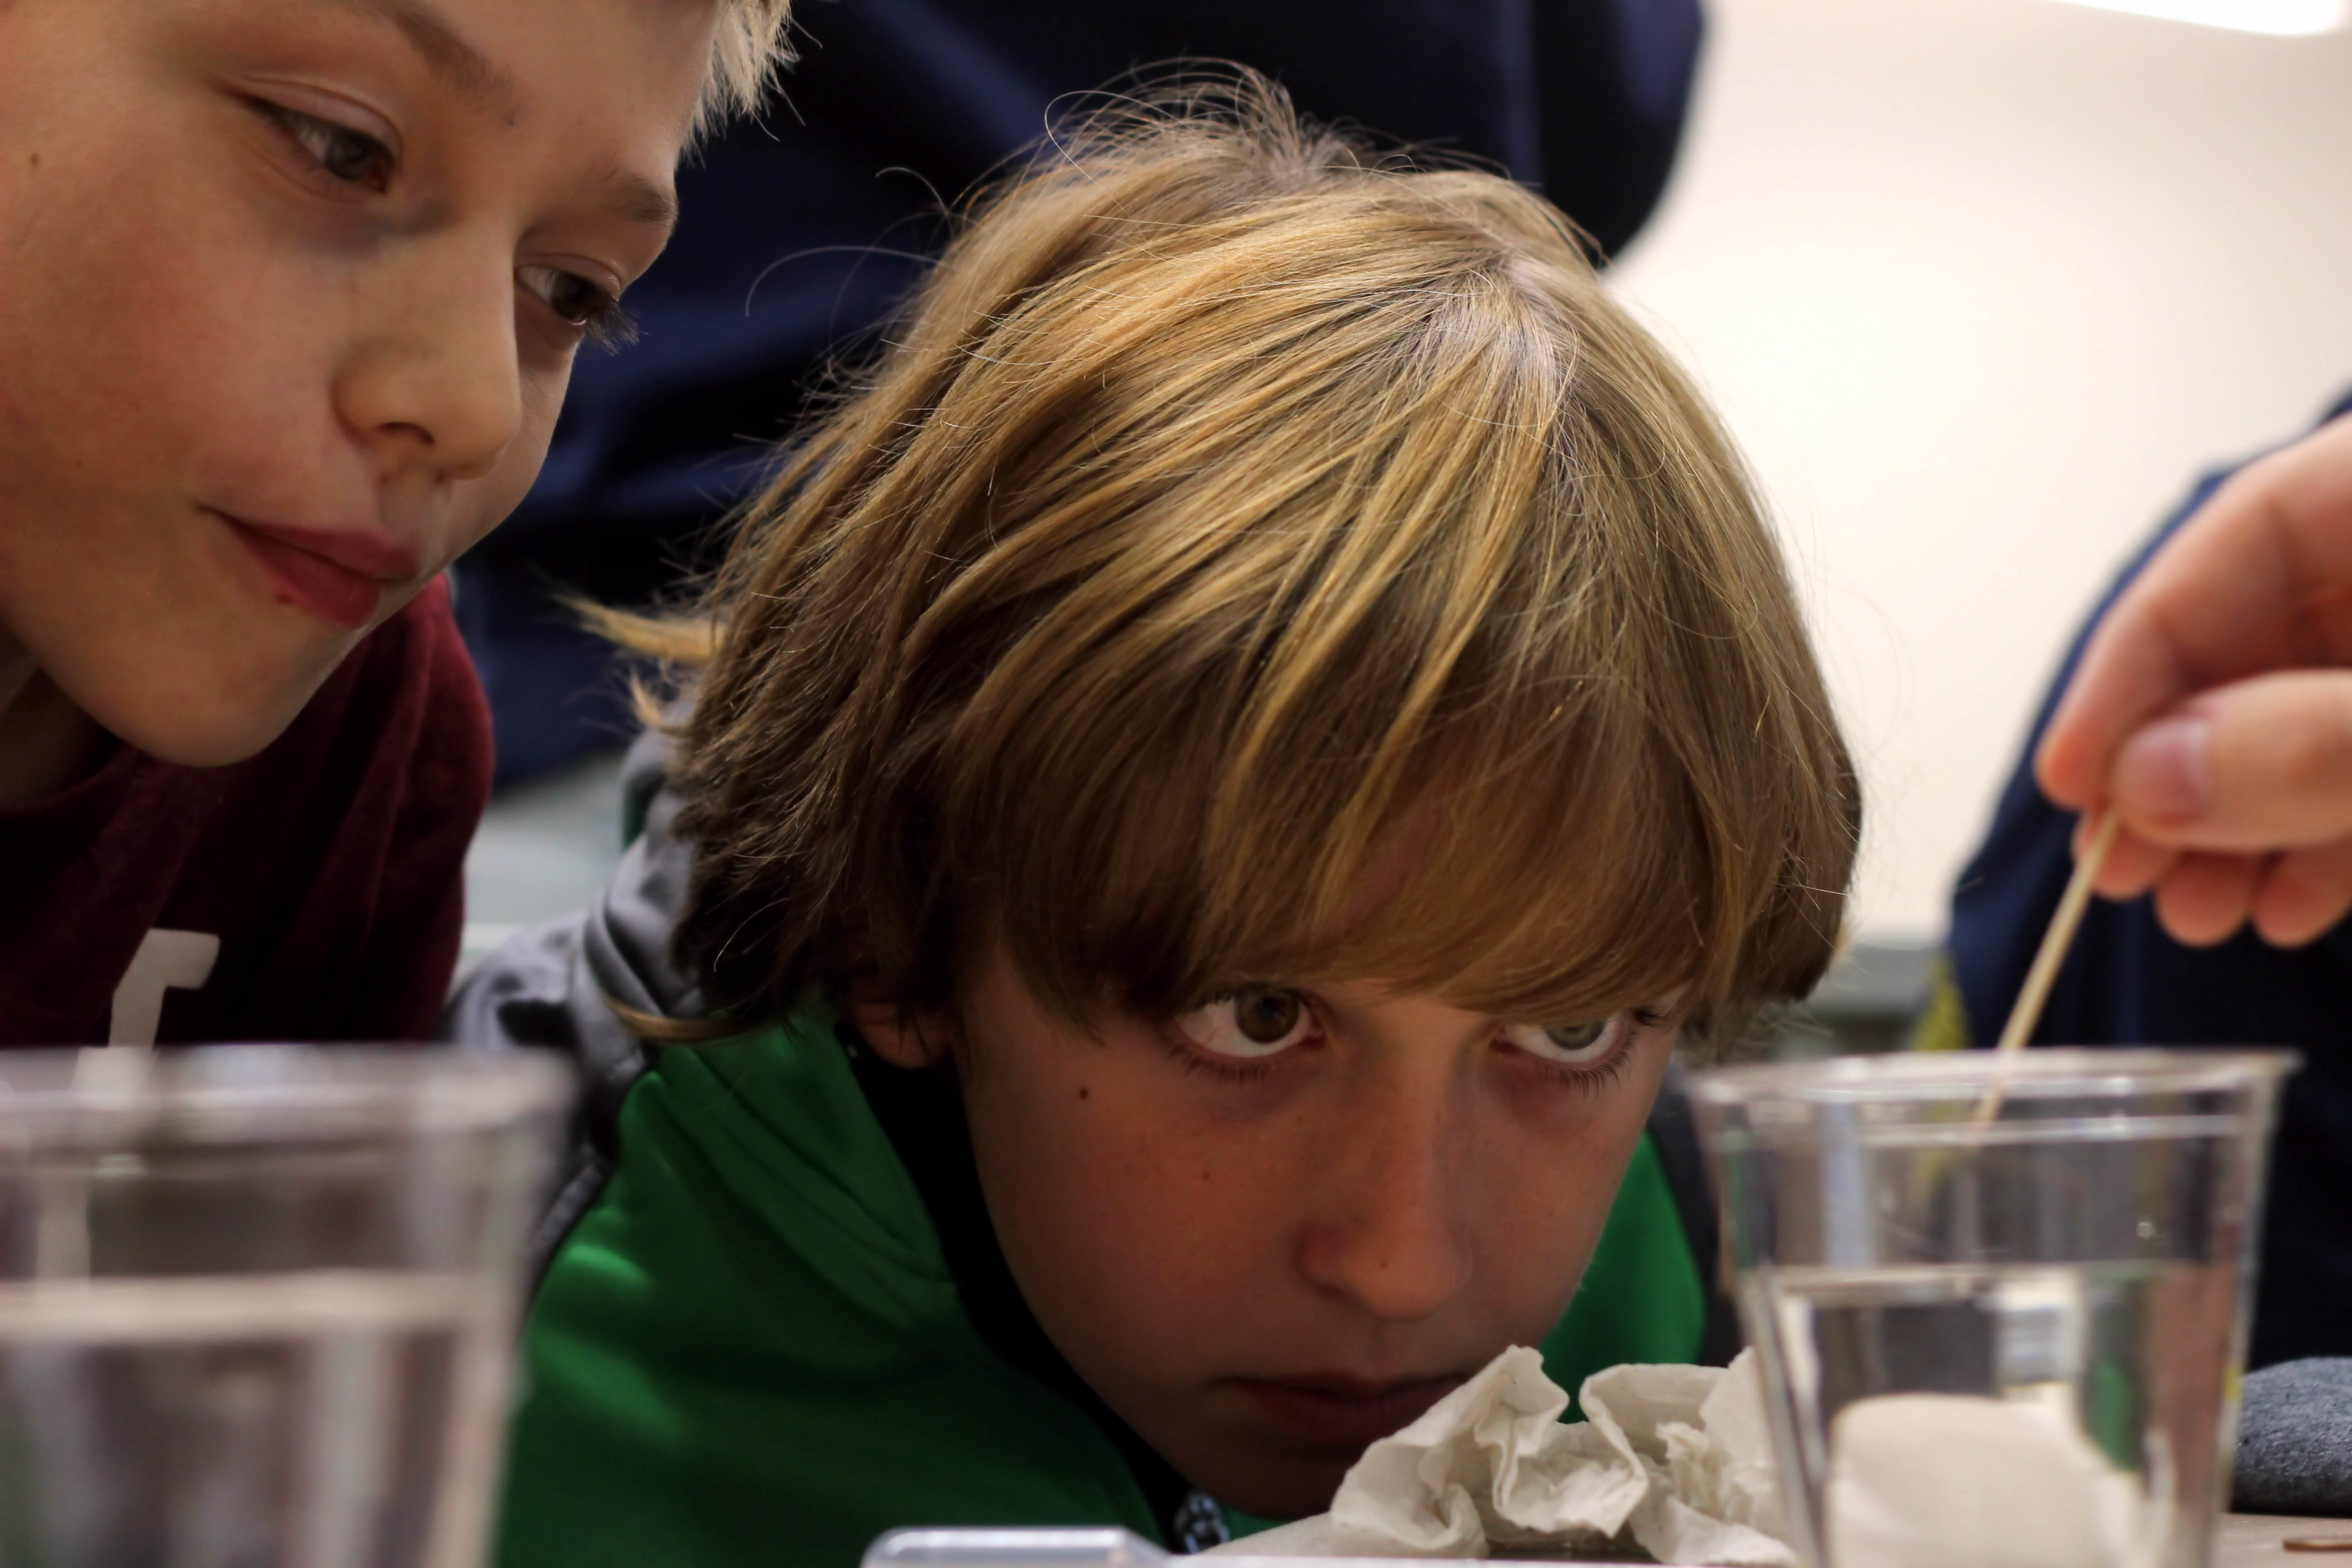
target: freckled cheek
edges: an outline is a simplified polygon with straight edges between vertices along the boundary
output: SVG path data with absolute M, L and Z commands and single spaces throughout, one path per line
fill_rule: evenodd
M 527 493 L 544 463 L 570 384 L 571 362 L 568 358 L 557 368 L 535 369 L 526 363 L 523 369 L 521 422 L 514 438 L 486 482 L 499 488 L 509 510 Z M 502 511 L 489 521 L 493 523 L 504 516 Z
M 1618 1163 L 1587 1148 L 1521 1150 L 1519 1158 L 1503 1162 L 1483 1184 L 1486 1194 L 1475 1208 L 1482 1235 L 1481 1259 L 1494 1259 L 1493 1268 L 1543 1276 L 1575 1275 L 1605 1220 L 1618 1176 Z
M 159 222 L 126 223 L 141 207 L 140 192 L 126 193 L 121 208 L 77 203 L 43 214 L 10 259 L 8 283 L 16 317 L 10 376 L 38 390 L 19 389 L 26 405 L 79 446 L 149 447 L 173 435 L 173 423 L 223 418 L 222 379 L 236 388 L 242 362 L 251 355 L 220 323 L 239 318 L 205 287 L 214 259 L 202 237 L 158 244 Z M 209 378 L 210 397 L 196 395 Z M 68 234 L 87 241 L 66 244 Z
M 1114 1084 L 1090 1075 L 1003 1090 L 973 1106 L 975 1143 L 990 1186 L 992 1208 L 1003 1205 L 999 1227 L 1016 1234 L 1033 1251 L 1055 1252 L 1067 1241 L 1073 1254 L 1134 1246 L 1135 1230 L 1153 1223 L 1144 1212 L 1157 1205 L 1168 1183 L 1151 1128 L 1136 1126 Z
M 1256 1221 L 1265 1206 L 1249 1174 L 1171 1121 L 1166 1094 L 1145 1094 L 1105 1067 L 1049 1085 L 1040 1084 L 1017 1103 L 1011 1085 L 997 1104 L 973 1106 L 975 1143 L 991 1206 L 1010 1262 L 1041 1320 L 1075 1360 L 1149 1363 L 1189 1342 L 1230 1280 L 1251 1274 L 1253 1260 L 1265 1251 Z
M 521 349 L 520 386 L 522 422 L 512 450 L 528 456 L 533 466 L 543 457 L 568 391 L 576 354 L 535 359 L 530 350 Z M 602 352 L 589 347 L 576 352 L 585 353 Z M 519 337 L 523 330 L 518 321 Z
M 1507 1180 L 1484 1182 L 1469 1205 L 1474 1298 L 1463 1303 L 1470 1317 L 1486 1324 L 1499 1342 L 1534 1344 L 1551 1330 L 1573 1294 L 1607 1214 L 1606 1182 L 1596 1191 L 1580 1162 L 1532 1161 L 1515 1164 Z
M 1639 1063 L 1622 1086 L 1604 1100 L 1555 1108 L 1559 1114 L 1499 1116 L 1476 1142 L 1481 1164 L 1473 1204 L 1479 1270 L 1497 1289 L 1498 1304 L 1518 1325 L 1516 1333 L 1545 1332 L 1572 1291 L 1604 1226 L 1627 1163 L 1639 1141 L 1665 1057 L 1662 1050 L 1654 1062 Z
M 334 431 L 330 392 L 342 309 L 333 292 L 278 237 L 257 232 L 246 215 L 173 215 L 167 206 L 144 231 L 122 233 L 113 258 L 76 287 L 88 348 L 69 372 L 79 381 L 68 398 L 90 410 L 84 429 L 120 451 L 135 447 L 160 454 L 156 464 L 121 464 L 118 473 L 184 479 L 204 489 L 214 479 L 311 459 Z M 159 226 L 172 243 L 155 242 Z
M 458 535 L 447 553 L 452 560 L 502 523 L 529 492 L 541 468 L 544 455 L 544 443 L 537 450 L 500 463 L 490 475 L 459 487 L 467 503 L 456 531 Z
M 458 485 L 459 506 L 438 564 L 446 565 L 501 524 L 527 495 L 543 466 L 562 402 L 566 377 L 554 375 L 551 386 L 526 368 L 522 424 L 516 437 L 488 474 Z

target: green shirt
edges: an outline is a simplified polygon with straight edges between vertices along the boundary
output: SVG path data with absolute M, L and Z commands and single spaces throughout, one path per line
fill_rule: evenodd
M 883 1530 L 908 1524 L 1122 1524 L 1152 1540 L 1159 1531 L 1130 1469 L 1095 1419 L 995 1355 L 966 1319 L 927 1212 L 824 1018 L 812 1015 L 719 1046 L 667 1051 L 631 1092 L 622 1112 L 620 1168 L 558 1254 L 530 1311 L 524 1346 L 526 1388 L 509 1457 L 499 1568 L 782 1568 L 789 1564 L 852 1565 Z M 1705 1317 L 1702 1289 L 1657 1157 L 1643 1139 L 1576 1299 L 1543 1348 L 1553 1377 L 1572 1391 L 1587 1373 L 1617 1362 L 1692 1360 Z

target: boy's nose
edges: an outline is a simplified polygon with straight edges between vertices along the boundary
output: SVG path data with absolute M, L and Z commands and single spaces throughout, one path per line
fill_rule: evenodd
M 449 258 L 407 268 L 398 286 L 384 289 L 339 373 L 335 393 L 338 415 L 347 427 L 379 456 L 386 469 L 422 468 L 446 481 L 477 479 L 490 471 L 520 431 L 523 417 L 514 288 L 510 267 Z
M 1460 1205 L 1460 1163 L 1451 1115 L 1437 1097 L 1388 1089 L 1376 1097 L 1386 1102 L 1376 1114 L 1350 1119 L 1349 1155 L 1330 1163 L 1322 1178 L 1323 1199 L 1299 1237 L 1299 1268 L 1311 1284 L 1347 1298 L 1380 1320 L 1407 1323 L 1429 1318 L 1459 1294 L 1470 1281 L 1473 1264 L 1468 1231 Z

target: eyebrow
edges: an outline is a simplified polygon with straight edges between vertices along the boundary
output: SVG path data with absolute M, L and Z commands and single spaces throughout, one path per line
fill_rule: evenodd
M 511 123 L 526 98 L 519 83 L 463 37 L 427 0 L 340 0 L 340 4 L 394 26 L 405 37 L 435 78 L 462 98 Z M 631 225 L 659 229 L 665 237 L 674 229 L 679 211 L 673 192 L 636 173 L 615 166 L 591 183 L 590 196 L 600 207 Z
M 465 100 L 511 122 L 526 97 L 519 84 L 467 39 L 426 0 L 341 0 L 341 4 L 394 26 L 405 37 L 435 78 Z M 675 226 L 679 210 L 673 192 L 632 171 L 614 167 L 593 183 L 590 195 L 599 206 L 631 225 L 660 229 L 666 237 Z
M 513 78 L 492 62 L 425 0 L 341 0 L 343 5 L 392 25 L 405 37 L 433 76 L 459 97 L 509 122 L 518 116 L 525 96 Z
M 590 184 L 589 195 L 601 208 L 626 222 L 667 232 L 675 226 L 678 213 L 677 202 L 673 193 L 634 171 L 616 167 L 609 169 Z

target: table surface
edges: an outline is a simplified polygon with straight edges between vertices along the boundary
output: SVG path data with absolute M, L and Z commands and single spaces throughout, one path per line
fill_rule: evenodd
M 2244 1514 L 2228 1514 L 2222 1517 L 2217 1535 L 2211 1568 L 2352 1568 L 2352 1520 Z M 1290 1568 L 1291 1564 L 1326 1568 L 1383 1568 L 1369 1559 L 1253 1558 L 1244 1554 L 1232 1560 L 1235 1568 Z M 1562 1563 L 1555 1559 L 1538 1559 L 1549 1568 L 1628 1568 L 1622 1561 L 1607 1563 Z M 2289 1540 L 2342 1542 L 2339 1550 L 2286 1550 L 2283 1543 Z
M 2221 1520 L 2213 1559 L 2215 1568 L 2352 1568 L 2352 1521 L 2230 1513 Z M 2287 1551 L 2281 1544 L 2288 1539 L 2343 1542 L 2344 1551 Z

